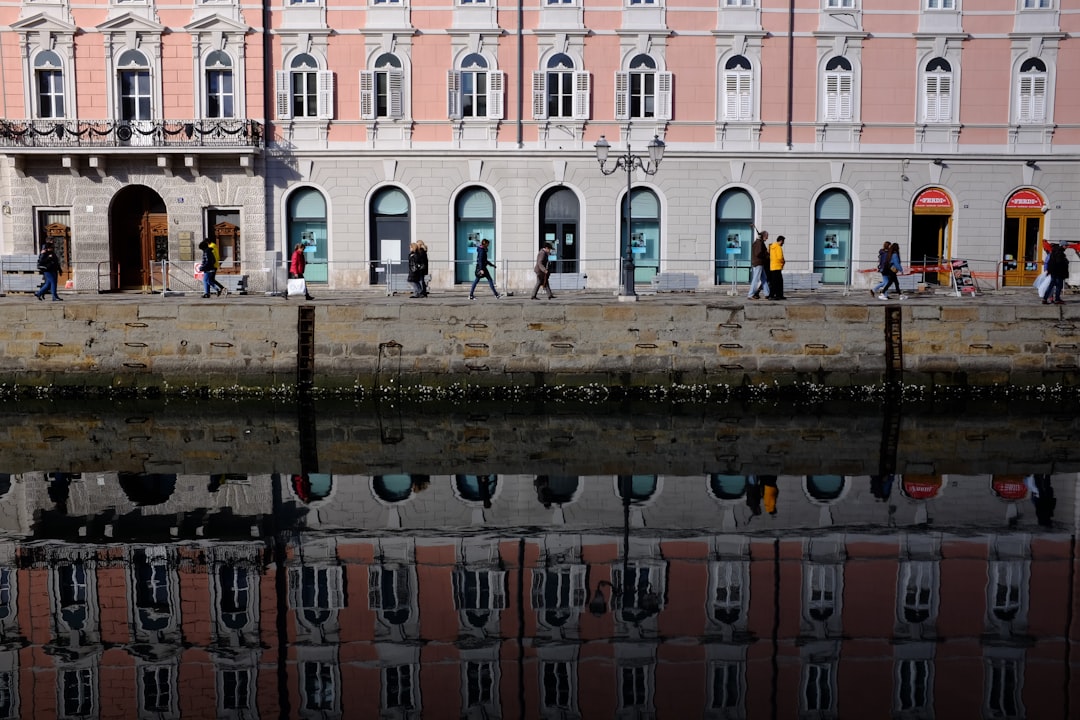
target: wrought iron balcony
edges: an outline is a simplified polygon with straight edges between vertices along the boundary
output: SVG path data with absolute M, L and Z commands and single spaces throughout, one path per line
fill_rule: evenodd
M 0 120 L 0 148 L 89 148 L 96 149 L 113 148 L 133 148 L 194 150 L 200 148 L 262 148 L 264 139 L 263 125 L 259 122 L 243 119 L 164 120 L 142 121 L 69 120 Z

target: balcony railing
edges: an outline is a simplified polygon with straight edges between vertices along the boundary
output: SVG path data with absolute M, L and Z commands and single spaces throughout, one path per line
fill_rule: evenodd
M 0 147 L 15 148 L 90 148 L 131 147 L 192 149 L 199 148 L 261 148 L 264 140 L 263 126 L 259 122 L 243 119 L 203 119 L 196 120 L 111 121 L 105 120 L 0 120 Z

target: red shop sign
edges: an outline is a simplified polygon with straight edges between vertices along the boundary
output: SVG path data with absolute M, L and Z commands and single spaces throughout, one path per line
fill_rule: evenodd
M 915 500 L 924 500 L 934 498 L 941 488 L 941 480 L 928 478 L 912 479 L 905 478 L 902 485 L 903 493 L 908 497 Z
M 1018 209 L 1026 209 L 1041 208 L 1045 203 L 1044 199 L 1037 193 L 1031 190 L 1022 190 L 1013 194 L 1008 201 L 1007 208 Z
M 921 209 L 952 210 L 952 203 L 950 198 L 942 189 L 932 188 L 925 191 L 919 195 L 914 204 L 914 208 Z
M 1021 479 L 1009 478 L 1002 478 L 992 480 L 992 488 L 996 495 L 1005 500 L 1012 501 L 1023 500 L 1027 495 L 1027 488 L 1022 478 Z

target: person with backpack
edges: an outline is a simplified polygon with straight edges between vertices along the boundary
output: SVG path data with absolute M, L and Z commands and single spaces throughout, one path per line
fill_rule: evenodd
M 908 298 L 903 294 L 898 281 L 898 275 L 904 272 L 900 258 L 900 249 L 898 243 L 891 243 L 885 272 L 886 280 L 883 288 L 877 299 L 889 300 L 888 289 L 894 285 L 901 301 Z
M 198 246 L 202 253 L 199 270 L 203 275 L 204 294 L 201 296 L 204 298 L 209 298 L 211 289 L 216 288 L 216 296 L 220 296 L 225 287 L 216 280 L 216 273 L 218 265 L 215 249 L 209 240 L 205 239 Z
M 1045 264 L 1045 270 L 1050 277 L 1050 281 L 1042 299 L 1042 304 L 1050 304 L 1053 295 L 1053 304 L 1066 304 L 1061 298 L 1065 280 L 1069 277 L 1069 260 L 1065 254 L 1064 247 L 1059 243 L 1053 243 L 1048 257 Z
M 46 242 L 37 259 L 37 268 L 43 277 L 43 283 L 39 290 L 33 294 L 39 300 L 43 300 L 44 295 L 51 292 L 53 301 L 62 301 L 57 292 L 58 276 L 61 270 L 61 265 L 58 257 L 51 242 Z
M 877 297 L 890 280 L 888 275 L 891 246 L 890 241 L 885 241 L 878 253 L 877 268 L 882 277 L 880 282 L 869 290 L 873 298 Z

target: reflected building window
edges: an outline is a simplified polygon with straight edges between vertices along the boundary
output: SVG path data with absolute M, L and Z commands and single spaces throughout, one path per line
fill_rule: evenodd
M 399 474 L 397 475 L 388 475 L 374 476 L 372 480 L 372 491 L 377 499 L 390 504 L 402 502 L 410 497 L 413 492 L 413 481 L 411 476 L 407 474 Z
M 134 604 L 136 616 L 137 629 L 144 631 L 165 631 L 174 625 L 172 597 L 173 579 L 164 547 L 154 547 L 135 551 L 131 566 Z
M 801 696 L 801 710 L 805 716 L 824 717 L 835 717 L 836 708 L 835 675 L 835 669 L 832 663 L 809 662 L 805 665 L 803 671 L 803 684 Z
M 1024 590 L 1027 575 L 1025 562 L 1016 560 L 991 561 L 989 565 L 989 610 L 991 614 L 991 623 L 995 625 L 1011 624 L 1021 618 L 1024 608 Z
M 896 675 L 895 680 L 896 692 L 894 704 L 894 714 L 904 717 L 933 717 L 933 660 L 919 658 L 909 658 L 896 661 Z
M 416 668 L 411 664 L 384 667 L 382 673 L 382 706 L 385 711 L 409 711 L 417 709 L 418 705 L 416 694 Z
M 837 612 L 838 568 L 836 566 L 811 563 L 806 566 L 806 612 L 809 620 L 815 623 L 827 623 Z
M 540 667 L 542 713 L 544 717 L 566 717 L 576 714 L 576 661 L 543 661 Z
M 984 684 L 985 690 L 984 705 L 982 717 L 1016 719 L 1027 717 L 1022 696 L 1024 673 L 1022 650 L 1014 649 L 995 649 L 990 651 L 992 655 L 986 659 Z
M 495 717 L 499 715 L 499 705 L 496 701 L 496 692 L 497 666 L 495 662 L 489 661 L 468 661 L 463 664 L 463 681 L 464 695 L 463 699 L 466 712 L 471 713 L 478 710 L 482 717 Z
M 618 671 L 618 694 L 619 702 L 618 709 L 620 716 L 635 717 L 642 717 L 642 713 L 650 713 L 654 711 L 653 702 L 655 665 L 635 663 L 629 664 L 620 664 Z M 652 717 L 651 713 L 645 717 Z
M 163 665 L 147 665 L 141 667 L 138 672 L 139 684 L 138 688 L 140 713 L 144 716 L 151 716 L 164 719 L 172 717 L 179 718 L 175 684 L 176 678 L 175 667 Z
M 657 615 L 662 608 L 662 601 L 664 590 L 664 566 L 650 562 L 629 562 L 612 568 L 612 583 L 614 590 L 612 602 L 613 609 L 617 611 L 617 617 L 620 621 L 637 625 L 646 620 Z
M 58 619 L 61 627 L 68 630 L 79 631 L 88 629 L 88 585 L 87 568 L 82 561 L 63 563 L 55 567 L 56 594 L 58 606 Z
M 709 489 L 711 494 L 719 500 L 736 500 L 742 498 L 746 493 L 748 483 L 746 476 L 738 475 L 729 475 L 711 474 L 709 477 Z
M 826 503 L 839 499 L 844 493 L 846 485 L 844 476 L 838 475 L 808 475 L 805 479 L 805 489 L 808 496 L 813 502 Z
M 218 717 L 246 717 L 248 713 L 254 710 L 253 696 L 254 684 L 254 674 L 251 668 L 221 668 L 217 674 Z
M 899 623 L 909 625 L 920 625 L 932 629 L 937 613 L 939 581 L 938 563 L 932 561 L 903 561 L 899 569 L 899 590 L 898 597 L 900 601 Z
M 634 503 L 642 503 L 652 499 L 658 490 L 659 484 L 657 476 L 653 475 L 631 475 L 627 476 L 618 476 L 616 483 L 616 494 L 620 499 Z
M 299 567 L 289 568 L 292 606 L 298 610 L 300 619 L 310 628 L 318 628 L 327 624 L 336 617 L 336 612 L 345 606 L 343 575 L 341 566 L 318 566 L 311 565 Z
M 586 579 L 588 568 L 584 565 L 566 566 L 537 569 L 533 571 L 531 596 L 533 609 L 538 612 L 538 622 L 543 626 L 552 628 L 565 626 L 571 619 L 576 617 L 585 604 L 587 597 Z
M 710 567 L 711 611 L 711 619 L 724 625 L 731 626 L 741 625 L 744 619 L 749 593 L 749 570 L 747 562 L 740 560 L 720 560 L 712 563 Z
M 546 507 L 554 505 L 564 505 L 572 503 L 576 499 L 581 487 L 580 478 L 576 476 L 537 475 L 534 481 L 538 501 Z
M 241 566 L 223 565 L 218 568 L 219 591 L 218 598 L 219 618 L 224 625 L 231 630 L 243 630 L 249 622 L 249 604 L 252 598 L 251 589 L 249 585 L 249 568 Z
M 96 671 L 90 667 L 61 669 L 59 675 L 58 690 L 59 694 L 58 717 L 64 720 L 79 718 L 96 717 L 98 712 Z
M 497 475 L 456 475 L 455 480 L 455 492 L 457 496 L 467 503 L 474 503 L 481 504 L 486 508 L 490 508 L 493 500 L 497 492 L 499 483 Z
M 463 613 L 465 620 L 469 626 L 479 628 L 487 625 L 491 618 L 491 611 L 506 609 L 506 572 L 501 570 L 481 569 L 472 569 L 459 567 L 454 570 L 452 577 L 454 605 L 456 610 Z
M 301 710 L 304 717 L 312 716 L 325 717 L 316 713 L 339 713 L 339 688 L 338 669 L 335 663 L 309 660 L 301 662 L 300 675 L 302 686 L 302 705 Z
M 732 661 L 711 662 L 708 667 L 709 687 L 708 707 L 714 713 L 709 717 L 736 718 L 745 717 L 745 663 Z
M 5 720 L 12 720 L 19 717 L 18 688 L 16 680 L 17 671 L 9 670 L 0 671 L 0 719 Z
M 380 618 L 385 622 L 395 626 L 403 625 L 411 619 L 412 611 L 411 571 L 409 567 L 398 565 L 382 565 L 369 567 L 369 608 L 378 611 Z

